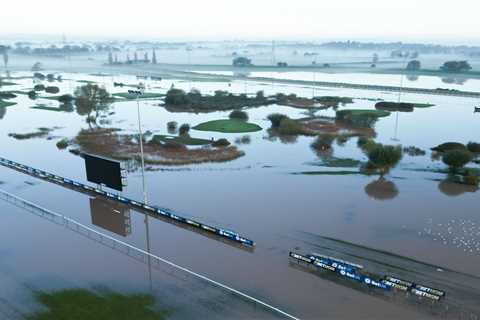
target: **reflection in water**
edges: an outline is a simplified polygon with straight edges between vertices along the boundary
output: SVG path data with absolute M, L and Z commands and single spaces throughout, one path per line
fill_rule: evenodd
M 336 137 L 334 135 L 326 134 L 322 134 L 317 137 L 311 144 L 311 148 L 315 153 L 318 157 L 332 156 L 334 151 L 334 149 L 332 145 Z
M 71 103 L 64 103 L 60 104 L 59 108 L 61 111 L 68 112 L 72 112 L 76 109 L 74 109 L 74 105 L 70 102 Z
M 245 78 L 249 77 L 251 74 L 250 72 L 246 71 L 234 71 L 233 75 L 234 77 Z
M 407 78 L 408 80 L 413 82 L 418 80 L 419 78 L 419 76 L 418 75 L 414 75 L 411 74 L 407 75 Z
M 467 79 L 465 78 L 458 78 L 448 77 L 446 78 L 442 78 L 442 82 L 447 84 L 464 85 L 467 81 Z
M 388 181 L 382 177 L 377 180 L 373 181 L 366 186 L 364 190 L 369 197 L 373 199 L 382 201 L 385 200 L 389 200 L 393 199 L 399 195 L 399 191 L 395 184 L 391 181 Z
M 462 195 L 468 192 L 472 193 L 477 192 L 479 188 L 476 186 L 452 182 L 451 180 L 447 179 L 442 181 L 438 184 L 438 189 L 444 194 L 451 197 L 454 197 Z
M 273 142 L 279 140 L 283 143 L 286 144 L 293 144 L 297 142 L 298 136 L 296 135 L 290 135 L 280 134 L 277 129 L 271 128 L 267 130 L 268 136 L 264 137 L 266 139 Z
M 235 139 L 235 143 L 238 144 L 249 144 L 251 143 L 251 139 L 249 135 L 245 135 L 241 137 Z
M 125 237 L 131 233 L 131 228 L 130 211 L 129 207 L 120 204 L 112 201 L 101 198 L 90 198 L 90 206 L 92 223 L 97 226 L 114 233 Z

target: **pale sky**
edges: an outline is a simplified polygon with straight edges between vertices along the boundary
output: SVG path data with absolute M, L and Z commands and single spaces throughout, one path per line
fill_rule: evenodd
M 458 0 L 454 1 L 436 0 L 327 0 L 171 0 L 136 0 L 132 1 L 114 0 L 2 0 L 0 15 L 0 34 L 65 34 L 70 37 L 83 36 L 129 38 L 166 40 L 173 39 L 195 39 L 199 40 L 222 39 L 291 39 L 295 40 L 356 39 L 381 39 L 409 41 L 420 40 L 433 40 L 463 43 L 480 43 L 480 0 Z

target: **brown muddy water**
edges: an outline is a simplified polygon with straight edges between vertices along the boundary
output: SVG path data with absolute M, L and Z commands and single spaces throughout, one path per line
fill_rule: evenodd
M 255 241 L 257 245 L 254 251 L 242 250 L 218 240 L 150 217 L 148 223 L 150 252 L 265 301 L 302 319 L 375 319 L 434 318 L 439 316 L 438 306 L 424 301 L 406 301 L 401 297 L 383 297 L 370 290 L 357 290 L 346 283 L 292 266 L 287 253 L 292 250 L 306 253 L 323 251 L 355 261 L 371 262 L 370 267 L 380 273 L 399 273 L 446 290 L 453 298 L 440 302 L 456 312 L 442 312 L 441 317 L 457 319 L 479 314 L 478 305 L 480 293 L 480 239 L 479 192 L 474 189 L 443 182 L 445 175 L 424 170 L 444 167 L 442 163 L 431 159 L 430 148 L 447 141 L 480 141 L 480 116 L 473 114 L 475 99 L 403 94 L 402 101 L 436 104 L 410 113 L 394 113 L 376 122 L 377 141 L 392 144 L 412 145 L 427 151 L 425 156 L 412 157 L 405 155 L 400 164 L 386 178 L 394 187 L 394 193 L 375 188 L 378 177 L 358 175 L 305 175 L 292 173 L 320 171 L 356 170 L 352 169 L 323 167 L 318 155 L 309 147 L 314 137 L 300 137 L 286 141 L 269 137 L 267 115 L 278 111 L 296 119 L 312 115 L 304 110 L 274 105 L 246 110 L 251 121 L 264 129 L 250 134 L 230 134 L 190 131 L 192 137 L 210 139 L 226 138 L 232 142 L 248 135 L 251 142 L 237 145 L 246 155 L 234 161 L 181 166 L 149 166 L 146 173 L 147 195 L 150 203 L 171 208 L 184 215 L 206 223 L 231 229 Z M 1 200 L 0 251 L 0 275 L 2 284 L 0 310 L 16 310 L 23 314 L 39 308 L 32 298 L 32 291 L 77 287 L 106 287 L 124 292 L 153 292 L 160 308 L 172 310 L 171 317 L 180 319 L 203 318 L 260 319 L 278 317 L 278 315 L 183 274 L 155 268 L 149 273 L 148 265 Z M 0 121 L 0 156 L 69 178 L 85 182 L 83 159 L 55 146 L 61 138 L 73 138 L 81 128 L 88 128 L 85 118 L 77 113 L 30 108 L 38 104 L 58 109 L 58 102 L 42 98 L 32 102 L 26 95 L 18 95 L 15 106 L 7 107 Z M 147 244 L 146 221 L 144 213 L 111 206 L 97 199 L 0 166 L 0 188 L 143 249 Z M 113 88 L 113 82 L 135 83 L 146 82 L 148 92 L 164 93 L 172 86 L 187 89 L 194 87 L 205 93 L 221 90 L 250 94 L 263 89 L 267 95 L 282 92 L 308 97 L 313 95 L 348 96 L 355 98 L 354 103 L 341 108 L 375 109 L 373 99 L 398 100 L 397 94 L 345 89 L 328 89 L 238 81 L 230 83 L 138 80 L 134 77 L 117 75 L 103 77 L 80 74 L 64 74 L 64 82 L 56 83 L 64 94 L 71 92 L 85 80 L 99 82 L 112 92 L 125 92 L 127 88 Z M 144 131 L 167 135 L 167 122 L 188 123 L 192 126 L 206 121 L 227 118 L 229 112 L 201 113 L 172 113 L 159 106 L 159 99 L 140 101 Z M 137 133 L 136 101 L 116 102 L 101 123 L 102 127 L 120 128 L 127 133 Z M 357 147 L 355 137 L 342 144 L 334 144 L 334 157 L 366 161 L 365 157 Z M 133 168 L 128 174 L 128 186 L 123 194 L 134 199 L 142 199 L 141 172 Z M 55 128 L 46 138 L 15 140 L 7 134 L 33 132 L 42 127 Z M 25 90 L 33 87 L 33 79 L 23 79 L 1 90 Z M 314 115 L 333 116 L 334 110 L 319 110 Z

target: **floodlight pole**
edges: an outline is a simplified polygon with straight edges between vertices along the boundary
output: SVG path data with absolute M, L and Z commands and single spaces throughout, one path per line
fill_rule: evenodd
M 145 164 L 144 160 L 143 141 L 143 134 L 142 130 L 141 121 L 140 108 L 139 97 L 142 93 L 138 91 L 136 92 L 137 110 L 138 123 L 139 131 L 139 139 L 140 145 L 141 161 L 142 177 L 143 193 L 144 203 L 147 204 L 147 196 L 145 178 Z
M 141 157 L 142 182 L 143 188 L 143 192 L 144 202 L 146 205 L 148 200 L 147 195 L 145 179 L 144 151 L 143 150 L 143 133 L 141 123 L 140 109 L 139 96 L 142 95 L 142 91 L 139 90 L 135 91 L 130 91 L 129 89 L 129 93 L 133 93 L 136 94 L 137 108 L 137 112 L 139 131 L 139 137 Z M 151 250 L 150 247 L 149 223 L 148 215 L 149 214 L 145 213 L 146 238 L 147 251 L 149 254 Z M 149 255 L 147 260 L 148 267 L 149 285 L 151 293 L 153 290 L 152 274 L 151 265 L 151 258 Z

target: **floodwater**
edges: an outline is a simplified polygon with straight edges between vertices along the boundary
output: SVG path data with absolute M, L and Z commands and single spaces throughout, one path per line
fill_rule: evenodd
M 322 82 L 336 82 L 353 84 L 395 86 L 398 87 L 402 86 L 416 88 L 437 89 L 437 88 L 458 90 L 463 91 L 477 91 L 480 86 L 480 80 L 476 79 L 470 79 L 446 74 L 442 77 L 437 76 L 417 75 L 386 74 L 362 73 L 336 73 L 304 71 L 274 71 L 256 72 L 251 72 L 243 73 L 243 76 L 254 78 L 266 78 L 290 80 L 301 81 Z M 242 75 L 241 68 L 239 72 L 230 71 L 194 71 L 197 73 L 228 76 L 238 75 Z
M 303 319 L 342 319 L 429 318 L 428 312 L 402 306 L 289 267 L 288 251 L 295 250 L 308 253 L 319 249 L 312 235 L 333 238 L 389 252 L 475 276 L 480 276 L 480 241 L 479 192 L 457 185 L 444 185 L 445 175 L 418 170 L 429 168 L 444 168 L 441 162 L 431 160 L 429 148 L 447 141 L 479 141 L 480 116 L 472 113 L 476 99 L 404 94 L 401 101 L 436 104 L 432 108 L 418 109 L 411 113 L 394 113 L 376 123 L 377 142 L 412 146 L 427 150 L 426 156 L 413 157 L 405 155 L 401 163 L 385 178 L 393 183 L 397 191 L 386 196 L 384 192 L 368 186 L 379 178 L 360 175 L 295 175 L 291 173 L 338 169 L 321 167 L 319 156 L 309 147 L 314 138 L 300 137 L 287 141 L 269 137 L 267 115 L 276 112 L 288 114 L 293 119 L 312 115 L 304 110 L 274 105 L 247 109 L 251 122 L 259 124 L 264 130 L 249 134 L 224 134 L 191 130 L 191 136 L 201 138 L 226 138 L 231 142 L 248 135 L 251 143 L 237 146 L 247 154 L 235 161 L 173 167 L 153 166 L 145 173 L 149 203 L 171 208 L 184 215 L 206 223 L 231 229 L 255 241 L 257 245 L 253 253 L 149 217 L 148 222 L 150 252 L 265 301 Z M 104 286 L 125 292 L 153 290 L 160 307 L 173 310 L 172 317 L 189 318 L 197 314 L 220 318 L 268 318 L 276 315 L 181 274 L 154 269 L 150 280 L 148 266 L 98 243 L 2 201 L 1 254 L 2 304 L 25 311 L 37 309 L 30 292 L 36 289 Z M 20 94 L 15 100 L 19 105 L 8 107 L 0 122 L 0 156 L 66 177 L 86 182 L 83 160 L 65 150 L 58 150 L 55 145 L 62 137 L 73 138 L 81 128 L 89 128 L 84 118 L 73 112 L 60 112 L 30 108 L 37 103 L 58 108 L 58 102 L 45 99 L 31 100 Z M 0 167 L 0 188 L 145 250 L 147 239 L 145 214 L 122 208 L 111 208 L 101 200 Z M 128 88 L 113 87 L 113 81 L 133 84 L 146 82 L 148 92 L 164 93 L 173 85 L 187 90 L 194 88 L 210 94 L 217 90 L 252 94 L 262 89 L 267 95 L 282 92 L 308 97 L 323 95 L 355 97 L 354 103 L 341 108 L 373 109 L 375 102 L 368 99 L 398 100 L 398 94 L 346 89 L 328 89 L 317 87 L 243 81 L 226 82 L 156 81 L 118 75 L 104 77 L 80 74 L 63 74 L 65 81 L 52 83 L 61 87 L 61 93 L 72 92 L 81 80 L 95 81 L 106 86 L 110 92 L 125 92 Z M 188 123 L 192 126 L 205 121 L 228 117 L 228 111 L 196 114 L 170 112 L 161 107 L 158 100 L 140 101 L 143 130 L 167 135 L 167 122 Z M 135 133 L 138 127 L 136 101 L 116 102 L 101 125 Z M 353 138 L 343 145 L 334 144 L 334 157 L 366 160 Z M 142 183 L 140 170 L 129 172 L 125 196 L 142 200 Z M 7 134 L 32 132 L 41 127 L 59 127 L 50 133 L 51 139 L 15 140 Z M 34 87 L 33 79 L 24 79 L 6 90 L 20 90 Z M 320 110 L 314 115 L 333 116 L 334 110 Z M 453 239 L 462 238 L 468 245 Z

